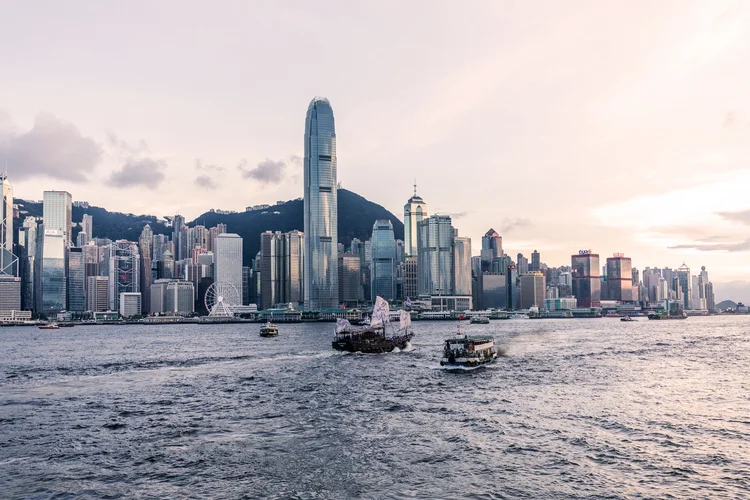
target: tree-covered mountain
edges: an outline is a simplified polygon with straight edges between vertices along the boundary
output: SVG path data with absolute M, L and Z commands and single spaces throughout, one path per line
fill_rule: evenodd
M 266 230 L 287 232 L 293 230 L 303 230 L 303 200 L 293 200 L 260 210 L 229 214 L 208 212 L 200 216 L 188 224 L 189 226 L 202 225 L 206 227 L 212 227 L 220 223 L 226 224 L 229 232 L 238 234 L 243 238 L 244 264 L 249 266 L 260 248 L 260 234 Z M 396 239 L 404 239 L 404 224 L 395 216 L 383 207 L 345 189 L 338 189 L 338 242 L 348 246 L 353 238 L 364 240 L 370 239 L 374 222 L 379 219 L 389 219 L 393 224 Z M 136 241 L 145 225 L 149 223 L 155 234 L 171 234 L 172 228 L 168 227 L 155 216 L 127 214 L 116 212 L 110 212 L 103 208 L 92 206 L 88 208 L 74 206 L 72 214 L 74 225 L 81 222 L 83 215 L 87 213 L 93 217 L 93 237 Z M 42 217 L 42 203 L 16 199 L 21 217 L 15 222 L 19 226 L 25 216 Z M 81 227 L 73 227 L 73 240 L 74 240 Z

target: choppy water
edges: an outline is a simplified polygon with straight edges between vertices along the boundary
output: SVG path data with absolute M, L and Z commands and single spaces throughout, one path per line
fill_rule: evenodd
M 437 369 L 442 339 L 455 332 L 455 323 L 415 323 L 414 351 L 381 355 L 342 354 L 330 351 L 331 324 L 282 325 L 279 338 L 260 339 L 257 325 L 80 327 L 51 331 L 23 328 L 0 328 L 0 497 L 135 497 L 408 498 L 750 498 L 750 317 L 731 318 L 691 318 L 685 321 L 624 323 L 614 320 L 510 320 L 463 327 L 465 331 L 493 332 L 508 354 L 493 366 L 467 373 L 450 373 Z

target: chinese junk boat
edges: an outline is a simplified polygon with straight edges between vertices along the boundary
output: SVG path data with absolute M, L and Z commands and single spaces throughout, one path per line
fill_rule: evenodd
M 260 337 L 273 337 L 278 335 L 278 327 L 274 324 L 269 322 L 260 327 Z
M 443 355 L 439 365 L 449 369 L 456 369 L 471 370 L 492 362 L 496 359 L 498 355 L 494 343 L 494 337 L 487 335 L 462 335 L 459 328 L 458 336 L 445 340 Z
M 411 322 L 410 312 L 401 311 L 398 332 L 391 325 L 390 332 L 387 327 L 389 321 L 389 306 L 387 301 L 378 296 L 374 307 L 369 326 L 359 327 L 353 327 L 346 319 L 338 319 L 336 329 L 335 338 L 332 344 L 333 349 L 347 352 L 380 353 L 390 352 L 397 348 L 402 349 L 406 348 L 414 333 L 410 330 Z

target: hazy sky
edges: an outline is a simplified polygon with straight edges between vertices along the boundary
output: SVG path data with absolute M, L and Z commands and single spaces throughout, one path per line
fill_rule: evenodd
M 633 257 L 634 266 L 707 266 L 713 281 L 750 280 L 750 3 L 717 1 L 541 2 L 462 1 L 336 2 L 24 2 L 0 0 L 0 161 L 6 159 L 17 197 L 40 199 L 44 189 L 66 189 L 77 199 L 124 212 L 195 216 L 212 207 L 240 210 L 249 205 L 301 197 L 304 118 L 308 102 L 316 95 L 329 97 L 336 116 L 339 180 L 347 187 L 401 216 L 414 179 L 431 212 L 450 213 L 460 233 L 471 237 L 477 255 L 481 236 L 491 226 L 502 234 L 506 251 L 527 253 L 537 248 L 548 265 L 570 264 L 570 254 L 589 248 L 605 257 L 617 251 Z

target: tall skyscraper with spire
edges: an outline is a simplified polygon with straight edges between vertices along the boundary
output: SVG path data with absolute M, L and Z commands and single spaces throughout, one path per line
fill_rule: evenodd
M 408 257 L 418 257 L 418 244 L 417 233 L 418 223 L 428 217 L 428 208 L 426 203 L 421 197 L 417 195 L 417 186 L 415 179 L 414 188 L 414 194 L 408 201 L 404 207 L 404 232 L 405 254 Z
M 304 302 L 306 310 L 317 310 L 338 307 L 337 188 L 336 136 L 333 111 L 327 98 L 316 97 L 310 103 L 306 114 L 304 144 L 304 274 Z
M 2 207 L 0 207 L 0 215 L 2 218 L 0 221 L 0 275 L 4 275 L 19 276 L 19 270 L 18 257 L 14 254 L 13 241 L 13 188 L 8 180 L 6 172 L 0 175 L 0 180 L 2 187 Z

